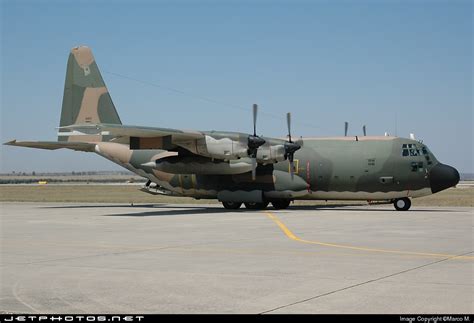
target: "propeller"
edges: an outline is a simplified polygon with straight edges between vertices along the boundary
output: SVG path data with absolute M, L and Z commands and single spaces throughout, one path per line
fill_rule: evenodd
M 253 104 L 253 135 L 249 135 L 248 138 L 248 147 L 247 152 L 250 158 L 251 158 L 252 170 L 252 180 L 255 180 L 256 176 L 257 160 L 256 160 L 258 148 L 267 142 L 262 138 L 256 135 L 256 122 L 257 118 L 258 108 L 257 104 Z
M 345 136 L 347 136 L 349 123 L 346 121 L 345 124 Z
M 299 144 L 295 143 L 291 140 L 291 113 L 288 112 L 287 115 L 288 138 L 288 142 L 285 142 L 284 146 L 285 152 L 285 159 L 289 159 L 288 160 L 290 164 L 290 169 L 291 177 L 293 180 L 294 174 L 294 153 L 302 147 Z
M 366 136 L 366 125 L 363 125 L 363 135 Z

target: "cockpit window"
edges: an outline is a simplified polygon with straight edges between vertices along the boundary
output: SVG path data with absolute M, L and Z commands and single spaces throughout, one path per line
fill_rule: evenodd
M 428 165 L 431 165 L 432 163 L 429 152 L 426 146 L 423 146 L 422 148 L 422 152 L 425 157 L 426 160 Z
M 414 144 L 403 144 L 402 147 L 402 156 L 417 156 L 421 155 L 419 148 Z

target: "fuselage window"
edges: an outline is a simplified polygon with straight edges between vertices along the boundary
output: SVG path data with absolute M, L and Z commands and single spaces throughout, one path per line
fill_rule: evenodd
M 414 172 L 423 172 L 424 168 L 423 162 L 411 162 L 411 171 Z

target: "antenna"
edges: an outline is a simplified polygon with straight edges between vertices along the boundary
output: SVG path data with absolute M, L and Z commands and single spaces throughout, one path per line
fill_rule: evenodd
M 256 126 L 257 118 L 258 108 L 257 104 L 253 104 L 253 135 L 254 137 L 258 136 L 256 134 Z
M 395 121 L 394 119 L 395 123 L 395 136 L 397 136 L 398 130 L 398 112 L 396 108 L 395 111 Z

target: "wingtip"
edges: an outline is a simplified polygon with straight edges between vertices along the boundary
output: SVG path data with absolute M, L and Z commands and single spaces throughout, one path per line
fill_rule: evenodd
M 16 140 L 15 138 L 14 140 L 13 140 L 3 143 L 3 145 L 15 145 L 17 141 Z

